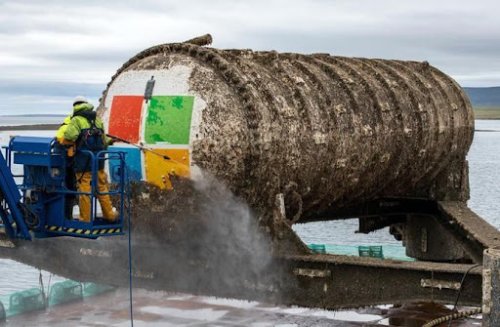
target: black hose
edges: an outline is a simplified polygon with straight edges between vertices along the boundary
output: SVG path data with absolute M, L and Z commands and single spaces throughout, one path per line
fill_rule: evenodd
M 476 264 L 468 269 L 464 274 L 461 280 L 459 289 L 455 300 L 453 309 L 454 313 L 433 320 L 423 325 L 422 327 L 432 327 L 444 322 L 449 321 L 448 326 L 449 327 L 451 326 L 451 321 L 457 319 L 481 313 L 483 309 L 477 308 L 461 312 L 456 312 L 456 308 L 462 291 L 464 281 L 472 269 L 481 266 L 481 264 Z
M 147 151 L 161 157 L 166 160 L 172 160 L 171 158 L 166 155 L 164 155 L 153 150 L 149 148 L 136 144 L 119 137 L 113 135 L 107 134 L 105 135 L 107 136 L 118 141 L 122 142 L 135 147 L 138 148 L 143 151 Z

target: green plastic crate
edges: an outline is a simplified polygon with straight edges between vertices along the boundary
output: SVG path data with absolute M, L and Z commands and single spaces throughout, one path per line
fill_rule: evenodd
M 358 253 L 360 257 L 371 257 L 383 259 L 384 258 L 383 254 L 383 250 L 382 246 L 359 246 L 358 249 Z
M 9 306 L 8 315 L 10 316 L 37 310 L 41 310 L 45 309 L 45 300 L 43 294 L 40 289 L 36 288 L 31 289 L 22 291 L 14 293 L 10 296 L 9 302 Z
M 384 258 L 382 246 L 370 246 L 370 251 L 371 257 L 379 258 L 383 259 Z
M 308 246 L 312 251 L 312 252 L 321 254 L 325 254 L 326 252 L 326 246 L 323 244 L 309 244 Z
M 81 300 L 83 299 L 83 294 L 82 287 L 81 283 L 75 281 L 69 280 L 68 280 L 54 284 L 50 289 L 50 292 L 48 301 L 48 305 L 51 306 L 58 305 L 58 304 Z

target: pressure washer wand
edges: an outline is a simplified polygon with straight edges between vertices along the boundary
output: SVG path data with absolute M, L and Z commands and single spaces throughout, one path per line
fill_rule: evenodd
M 144 146 L 136 144 L 124 139 L 113 135 L 107 134 L 105 135 L 115 140 L 128 144 L 137 148 L 138 148 L 143 151 L 147 151 L 161 157 L 166 160 L 170 160 L 175 161 L 168 156 L 166 155 L 164 155 L 155 151 L 154 150 Z

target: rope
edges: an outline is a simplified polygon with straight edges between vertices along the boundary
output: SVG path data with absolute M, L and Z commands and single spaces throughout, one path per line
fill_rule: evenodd
M 109 134 L 105 135 L 120 142 L 130 145 L 139 149 L 144 152 L 149 152 L 155 155 L 160 157 L 164 160 L 170 161 L 183 166 L 188 167 L 188 165 L 179 161 L 176 160 L 168 156 L 158 152 L 153 149 L 149 147 L 144 146 L 142 142 L 140 144 L 136 144 L 125 139 Z
M 422 327 L 433 327 L 438 325 L 449 320 L 449 321 L 461 318 L 464 318 L 473 315 L 478 314 L 482 312 L 482 308 L 477 308 L 473 309 L 461 312 L 458 312 L 445 316 L 435 319 L 423 325 Z

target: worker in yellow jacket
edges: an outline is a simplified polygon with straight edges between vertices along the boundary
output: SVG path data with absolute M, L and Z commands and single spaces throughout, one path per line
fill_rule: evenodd
M 74 158 L 74 167 L 78 191 L 84 193 L 91 193 L 92 169 L 92 158 L 90 154 L 84 151 L 89 151 L 95 154 L 100 151 L 105 150 L 112 141 L 105 134 L 103 122 L 96 115 L 93 105 L 88 102 L 84 97 L 76 97 L 73 106 L 73 113 L 69 122 L 66 126 L 62 134 L 65 142 L 73 142 L 76 146 L 76 152 Z M 113 208 L 110 196 L 102 193 L 109 193 L 108 177 L 104 170 L 104 160 L 98 160 L 97 187 L 99 193 L 97 196 L 103 212 L 104 219 L 113 222 L 116 220 L 116 214 Z M 80 220 L 87 222 L 91 220 L 90 213 L 91 202 L 89 195 L 79 195 Z

